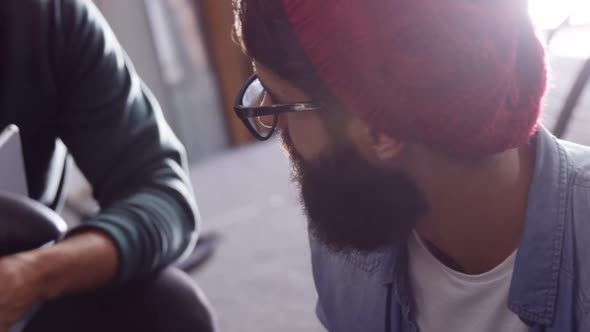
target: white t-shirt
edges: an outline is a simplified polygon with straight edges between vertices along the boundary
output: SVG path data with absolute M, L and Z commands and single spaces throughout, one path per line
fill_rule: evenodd
M 409 275 L 416 303 L 414 316 L 421 332 L 525 332 L 530 329 L 512 312 L 507 307 L 509 290 L 514 266 L 516 252 L 491 271 L 478 275 L 468 275 L 452 270 L 439 261 L 427 248 L 418 235 L 414 233 L 409 242 Z

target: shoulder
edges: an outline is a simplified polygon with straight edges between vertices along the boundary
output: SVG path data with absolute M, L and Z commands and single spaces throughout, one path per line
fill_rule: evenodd
M 590 147 L 563 140 L 558 140 L 558 142 L 564 149 L 566 153 L 567 161 L 569 167 L 573 170 L 578 182 L 579 181 L 585 181 L 590 179 Z
M 590 147 L 564 141 L 558 141 L 564 149 L 570 176 L 568 180 L 570 187 L 568 202 L 568 211 L 565 213 L 570 215 L 568 219 L 572 223 L 566 228 L 565 241 L 571 245 L 566 245 L 564 252 L 565 261 L 561 269 L 576 284 L 578 305 L 583 309 L 582 312 L 590 313 L 590 265 Z M 586 319 L 590 316 L 585 314 Z
M 94 21 L 102 17 L 96 6 L 91 0 L 4 0 L 0 10 L 12 25 L 18 22 L 18 26 L 25 28 L 29 28 L 42 27 L 47 30 L 63 29 L 64 26 L 69 27 L 73 24 L 78 24 L 84 21 Z
M 84 5 L 85 1 L 81 0 L 4 0 L 2 4 L 1 10 L 11 21 L 20 23 L 24 27 L 38 24 L 38 18 L 46 18 L 53 17 L 66 7 L 69 5 Z
M 576 226 L 587 230 L 588 239 L 590 239 L 590 147 L 585 146 L 565 141 L 558 141 L 565 151 L 566 163 L 569 175 L 567 180 L 571 189 L 569 203 L 570 210 Z
M 590 249 L 590 147 L 585 146 L 565 141 L 558 141 L 565 151 L 566 164 L 568 169 L 566 182 L 568 182 L 568 211 L 573 221 L 574 229 L 577 239 L 581 236 L 586 240 L 581 243 Z
M 95 5 L 89 0 L 4 0 L 0 7 L 3 41 L 5 43 L 11 43 L 15 46 L 36 43 L 38 47 L 51 46 L 47 44 L 57 42 L 66 35 L 76 35 L 82 25 L 97 22 L 96 26 L 102 26 L 101 16 Z

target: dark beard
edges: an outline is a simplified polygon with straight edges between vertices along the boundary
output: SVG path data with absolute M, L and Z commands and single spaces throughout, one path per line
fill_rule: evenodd
M 293 169 L 293 179 L 300 187 L 301 201 L 308 218 L 308 226 L 310 234 L 336 252 L 352 252 L 369 253 L 390 247 L 406 240 L 418 219 L 427 212 L 427 204 L 424 197 L 410 177 L 403 173 L 383 170 L 372 165 L 362 157 L 352 144 L 341 145 L 311 161 L 304 160 L 294 148 L 288 133 L 286 130 L 282 133 L 283 145 L 290 155 Z

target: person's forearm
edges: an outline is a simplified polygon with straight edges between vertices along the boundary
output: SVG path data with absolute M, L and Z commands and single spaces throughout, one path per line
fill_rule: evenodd
M 42 284 L 42 297 L 48 300 L 71 293 L 92 289 L 106 285 L 115 275 L 118 265 L 118 252 L 112 240 L 102 232 L 96 231 L 88 231 L 71 237 L 53 246 L 25 253 L 30 256 L 30 260 L 35 266 Z

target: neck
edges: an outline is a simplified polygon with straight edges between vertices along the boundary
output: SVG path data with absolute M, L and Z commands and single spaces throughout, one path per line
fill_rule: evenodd
M 479 274 L 491 270 L 514 252 L 520 243 L 526 216 L 528 192 L 534 166 L 534 159 L 532 148 L 527 148 L 511 150 L 476 165 L 459 166 L 437 161 L 436 176 L 425 176 L 426 180 L 423 187 L 430 203 L 430 213 L 418 223 L 417 232 L 432 246 L 436 248 L 432 251 L 444 262 L 454 262 L 451 267 L 458 268 L 464 273 Z

